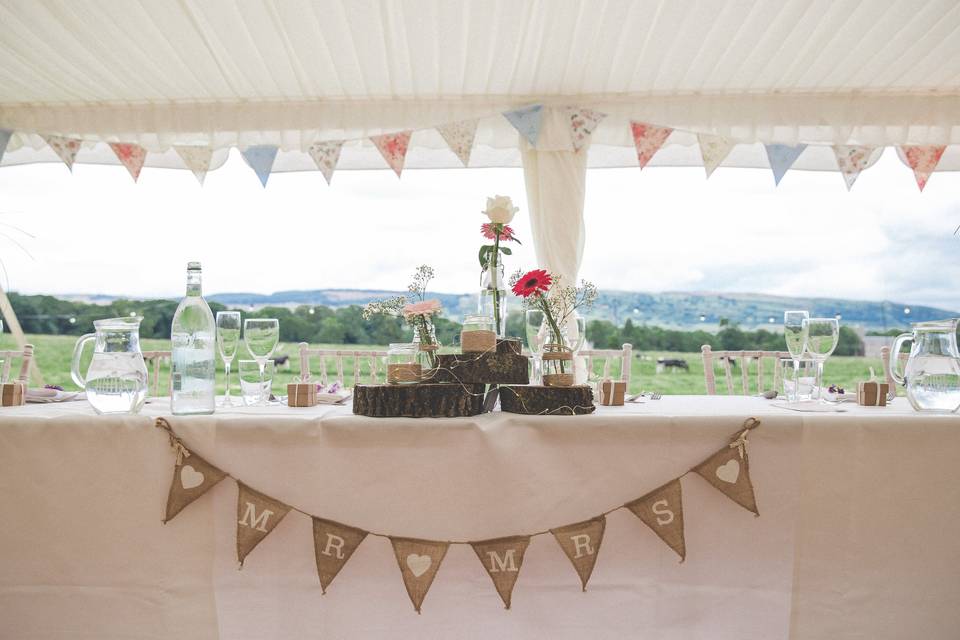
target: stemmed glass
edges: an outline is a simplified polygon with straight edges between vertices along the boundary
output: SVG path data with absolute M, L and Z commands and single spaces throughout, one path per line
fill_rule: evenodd
M 533 356 L 533 374 L 531 384 L 539 384 L 541 379 L 541 355 L 543 346 L 547 341 L 547 332 L 545 326 L 545 319 L 544 314 L 541 310 L 533 309 L 528 309 L 525 314 L 525 330 L 528 346 Z
M 816 362 L 816 377 L 815 384 L 819 401 L 824 403 L 822 388 L 823 366 L 825 361 L 833 352 L 838 344 L 839 336 L 839 324 L 837 318 L 810 318 L 802 321 L 807 333 L 806 343 L 808 352 Z
M 246 318 L 243 325 L 244 341 L 249 352 L 258 365 L 260 377 L 260 395 L 259 406 L 267 406 L 267 400 L 264 396 L 263 391 L 265 379 L 265 368 L 267 360 L 271 357 L 279 341 L 279 321 L 275 319 Z
M 232 407 L 233 403 L 230 396 L 230 379 L 231 365 L 238 349 L 241 331 L 241 313 L 236 311 L 221 311 L 216 314 L 217 340 L 217 345 L 220 356 L 224 363 L 226 382 L 226 389 L 221 407 Z
M 799 361 L 807 347 L 807 328 L 803 321 L 810 319 L 806 310 L 794 310 L 784 312 L 784 332 L 787 349 L 792 359 L 794 373 L 792 398 L 788 397 L 788 402 L 797 402 L 799 398 Z

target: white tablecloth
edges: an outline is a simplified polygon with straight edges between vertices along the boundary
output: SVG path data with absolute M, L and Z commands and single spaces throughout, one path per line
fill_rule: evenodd
M 437 638 L 878 639 L 956 639 L 960 630 L 960 417 L 917 415 L 901 399 L 886 409 L 844 405 L 845 413 L 795 413 L 760 398 L 669 397 L 579 417 L 529 417 L 498 413 L 463 419 L 370 419 L 353 416 L 346 407 L 244 409 L 205 417 L 170 419 L 175 429 L 200 455 L 262 491 L 308 512 L 373 531 L 431 539 L 480 539 L 534 531 L 586 519 L 663 484 L 722 446 L 749 415 L 763 420 L 750 439 L 751 469 L 761 516 L 757 519 L 693 474 L 682 479 L 688 556 L 684 563 L 629 511 L 613 512 L 588 590 L 581 593 L 575 572 L 550 535 L 533 538 L 514 592 L 512 610 L 505 609 L 471 548 L 452 545 L 418 616 L 411 608 L 388 540 L 369 536 L 322 597 L 316 575 L 309 518 L 291 513 L 237 571 L 235 542 L 237 484 L 227 479 L 165 526 L 161 522 L 174 456 L 151 418 L 169 411 L 165 400 L 149 404 L 139 417 L 95 417 L 85 403 L 0 409 L 0 637 L 120 639 Z

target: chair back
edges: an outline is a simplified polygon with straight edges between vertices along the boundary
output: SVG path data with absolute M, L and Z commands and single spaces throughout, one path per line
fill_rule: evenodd
M 148 387 L 149 395 L 153 397 L 160 397 L 160 376 L 161 366 L 163 362 L 171 363 L 171 351 L 144 351 L 142 354 L 148 373 Z M 170 390 L 168 384 L 163 395 L 169 395 Z M 150 381 L 152 378 L 152 386 Z
M 352 365 L 352 387 L 361 383 L 363 365 L 365 361 L 369 361 L 367 379 L 370 384 L 377 384 L 380 378 L 379 373 L 381 360 L 387 356 L 387 351 L 320 349 L 311 347 L 306 343 L 299 343 L 300 369 L 300 381 L 316 380 L 312 376 L 310 369 L 310 358 L 319 358 L 320 364 L 319 383 L 325 385 L 329 384 L 327 371 L 328 365 L 328 358 L 334 362 L 336 369 L 336 379 L 342 386 L 346 386 L 344 360 L 349 359 Z
M 33 357 L 34 349 L 33 345 L 29 344 L 25 344 L 22 351 L 13 350 L 7 351 L 0 351 L 0 358 L 3 362 L 0 372 L 0 383 L 5 383 L 10 382 L 10 376 L 13 362 L 16 358 L 21 360 L 18 374 L 16 380 L 28 386 L 29 382 L 30 363 Z
M 772 359 L 773 373 L 773 389 L 779 391 L 782 374 L 781 359 L 790 357 L 789 352 L 773 351 L 713 351 L 710 345 L 703 345 L 701 349 L 703 358 L 704 372 L 706 391 L 708 395 L 716 395 L 716 388 L 715 367 L 718 362 L 722 365 L 727 395 L 737 395 L 734 385 L 732 369 L 733 361 L 738 361 L 740 366 L 740 384 L 739 395 L 751 395 L 749 370 L 750 360 L 756 360 L 756 393 L 762 393 L 764 389 L 764 380 L 765 364 L 766 359 Z
M 881 359 L 885 380 L 888 385 L 888 399 L 892 399 L 896 397 L 897 387 L 892 375 L 891 359 L 890 355 L 891 349 L 888 345 L 881 348 Z M 906 364 L 910 354 L 905 352 L 898 353 L 898 362 L 901 367 Z
M 628 390 L 630 385 L 632 369 L 632 347 L 631 343 L 624 343 L 621 349 L 582 349 L 575 355 L 585 358 L 586 371 L 590 374 L 594 372 L 595 360 L 603 361 L 603 368 L 602 379 L 610 378 L 611 365 L 616 359 L 620 361 L 620 380 L 626 383 Z

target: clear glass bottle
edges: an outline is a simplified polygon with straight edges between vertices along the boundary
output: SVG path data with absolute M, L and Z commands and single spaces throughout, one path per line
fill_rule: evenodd
M 507 306 L 507 287 L 504 275 L 504 267 L 503 262 L 494 258 L 491 251 L 491 257 L 484 272 L 478 302 L 478 314 L 494 318 L 494 327 L 497 337 L 503 338 L 506 334 Z
M 179 305 L 173 318 L 171 334 L 172 351 L 171 364 L 171 410 L 174 415 L 201 414 L 213 414 L 215 405 L 215 365 L 216 329 L 214 317 L 208 305 L 202 296 L 201 283 L 201 266 L 199 262 L 189 262 L 187 269 L 187 283 L 186 296 Z

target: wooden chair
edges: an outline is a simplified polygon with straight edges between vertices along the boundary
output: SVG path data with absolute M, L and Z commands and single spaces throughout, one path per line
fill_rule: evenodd
M 21 362 L 18 376 L 15 380 L 29 385 L 30 369 L 30 365 L 33 357 L 34 347 L 30 344 L 25 344 L 22 351 L 0 351 L 0 358 L 3 362 L 0 374 L 0 383 L 6 383 L 10 381 L 10 374 L 12 367 L 13 360 L 17 358 L 21 358 Z
M 153 388 L 152 393 L 148 393 L 153 397 L 160 397 L 160 371 L 162 363 L 165 361 L 169 364 L 171 361 L 171 351 L 144 351 L 142 353 L 148 372 L 148 392 L 150 388 L 149 379 L 152 375 L 153 381 Z M 166 392 L 169 394 L 169 384 Z
M 582 349 L 575 355 L 585 358 L 586 370 L 589 376 L 594 370 L 594 360 L 603 360 L 603 372 L 601 379 L 610 378 L 611 362 L 620 359 L 620 380 L 626 383 L 628 390 L 631 381 L 632 365 L 632 347 L 631 343 L 624 343 L 621 350 L 613 349 Z
M 344 377 L 344 358 L 352 358 L 353 368 L 353 387 L 360 383 L 362 366 L 365 359 L 369 359 L 369 383 L 376 384 L 379 380 L 378 368 L 382 358 L 387 356 L 387 351 L 349 350 L 338 350 L 310 348 L 307 343 L 299 343 L 300 367 L 300 377 L 302 381 L 311 381 L 310 364 L 310 357 L 316 357 L 320 359 L 320 384 L 328 385 L 327 358 L 333 358 L 336 366 L 337 375 L 336 379 L 343 386 L 347 386 Z
M 890 353 L 891 349 L 888 345 L 881 348 L 881 359 L 885 380 L 889 384 L 888 401 L 896 397 L 897 390 L 897 386 L 893 378 L 891 371 L 891 362 Z M 898 360 L 902 372 L 903 366 L 909 358 L 909 353 L 902 352 L 898 354 Z
M 726 386 L 728 395 L 735 395 L 731 359 L 739 360 L 740 366 L 740 395 L 751 395 L 749 377 L 749 364 L 752 359 L 757 361 L 756 383 L 757 393 L 762 393 L 764 389 L 764 361 L 768 358 L 773 359 L 774 374 L 773 389 L 779 391 L 782 373 L 780 359 L 791 357 L 788 352 L 772 351 L 713 351 L 709 344 L 701 347 L 707 395 L 716 395 L 715 364 L 714 359 L 719 360 L 723 367 Z

